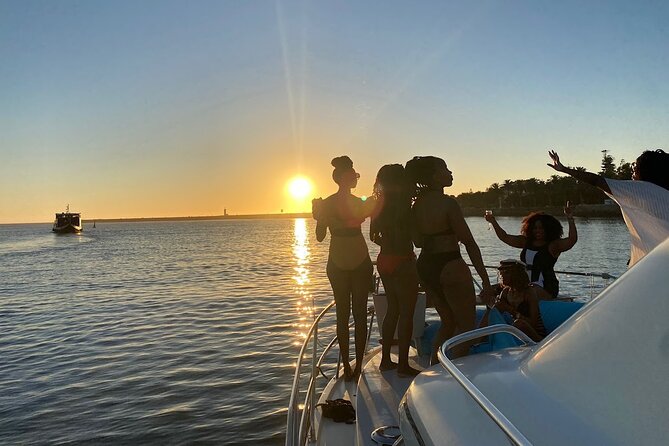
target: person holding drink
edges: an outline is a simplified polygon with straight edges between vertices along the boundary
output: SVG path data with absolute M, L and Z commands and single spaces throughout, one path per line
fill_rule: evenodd
M 485 218 L 492 226 L 498 238 L 509 246 L 521 249 L 520 260 L 527 265 L 527 273 L 531 282 L 541 287 L 556 298 L 559 292 L 559 282 L 555 274 L 554 266 L 560 254 L 572 248 L 577 241 L 578 237 L 571 206 L 568 200 L 564 210 L 569 226 L 569 232 L 567 238 L 562 238 L 563 228 L 561 224 L 554 216 L 540 212 L 534 212 L 526 216 L 522 221 L 520 235 L 510 235 L 500 226 L 491 212 L 486 211 Z

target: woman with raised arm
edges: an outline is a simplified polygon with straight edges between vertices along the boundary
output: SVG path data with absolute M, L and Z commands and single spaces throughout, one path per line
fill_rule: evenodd
M 527 273 L 531 282 L 542 287 L 555 298 L 559 292 L 559 282 L 554 271 L 554 266 L 560 254 L 572 248 L 576 243 L 578 238 L 571 207 L 569 201 L 564 209 L 569 227 L 569 232 L 567 238 L 562 238 L 563 228 L 559 221 L 551 215 L 540 212 L 535 212 L 528 215 L 522 221 L 520 235 L 510 235 L 500 226 L 493 215 L 486 214 L 485 218 L 493 227 L 498 238 L 509 246 L 521 249 L 520 260 L 527 265 Z
M 551 161 L 548 165 L 557 171 L 568 174 L 576 179 L 597 187 L 618 203 L 631 236 L 631 253 L 629 265 L 631 267 L 655 247 L 669 237 L 669 154 L 660 149 L 644 151 L 632 165 L 632 180 L 619 180 L 611 179 L 579 169 L 574 169 L 563 165 L 556 151 L 548 151 Z
M 411 235 L 411 211 L 412 187 L 406 177 L 404 167 L 399 164 L 385 165 L 379 170 L 374 187 L 374 195 L 377 207 L 371 221 L 369 238 L 381 248 L 377 260 L 377 270 L 383 283 L 387 301 L 387 310 L 382 325 L 382 357 L 380 369 L 385 370 L 396 368 L 399 376 L 416 376 L 420 371 L 410 366 L 408 358 L 411 337 L 413 330 L 413 316 L 417 297 L 419 280 L 416 268 L 416 262 Z M 398 331 L 398 364 L 391 360 L 391 345 L 397 327 Z
M 475 328 L 475 294 L 472 275 L 460 253 L 459 242 L 463 243 L 470 258 L 483 283 L 483 296 L 489 302 L 494 293 L 478 247 L 464 218 L 461 210 L 454 198 L 445 194 L 443 189 L 452 185 L 453 177 L 444 160 L 433 156 L 415 157 L 406 164 L 406 171 L 415 188 L 412 215 L 414 244 L 422 249 L 417 264 L 419 277 L 441 320 L 441 327 L 434 339 L 432 353 L 432 363 L 437 363 L 437 350 L 445 340 L 455 335 Z M 461 356 L 467 354 L 470 343 L 464 343 L 453 349 L 454 356 Z
M 327 267 L 327 274 L 332 287 L 336 305 L 337 335 L 346 380 L 354 380 L 360 376 L 367 335 L 367 323 L 366 319 L 368 295 L 373 282 L 373 268 L 361 227 L 364 220 L 371 215 L 370 209 L 372 203 L 367 204 L 350 192 L 356 186 L 360 175 L 353 169 L 353 163 L 347 155 L 332 159 L 333 172 L 331 177 L 338 186 L 338 191 L 325 199 L 318 198 L 312 201 L 313 215 L 317 221 L 316 236 L 319 242 L 324 241 L 329 227 L 331 237 Z M 355 338 L 355 369 L 352 370 L 349 360 L 349 319 L 352 307 Z

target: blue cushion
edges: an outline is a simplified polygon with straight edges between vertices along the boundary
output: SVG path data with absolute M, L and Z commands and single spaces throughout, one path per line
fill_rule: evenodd
M 550 333 L 563 323 L 581 308 L 584 304 L 579 302 L 561 301 L 540 301 L 539 304 L 541 316 L 547 333 Z

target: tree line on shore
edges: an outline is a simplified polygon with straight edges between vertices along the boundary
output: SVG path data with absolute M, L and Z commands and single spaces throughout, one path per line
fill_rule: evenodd
M 503 183 L 493 183 L 484 191 L 463 193 L 455 197 L 461 207 L 484 208 L 506 208 L 525 207 L 538 208 L 552 206 L 560 206 L 569 201 L 574 205 L 585 204 L 603 204 L 607 196 L 597 188 L 581 183 L 569 176 L 552 175 L 547 181 L 534 178 L 515 180 L 506 179 Z M 619 179 L 631 179 L 632 173 L 632 163 L 627 162 L 622 158 L 617 166 L 608 150 L 602 150 L 602 157 L 600 174 L 608 178 Z M 577 170 L 585 170 L 583 167 Z

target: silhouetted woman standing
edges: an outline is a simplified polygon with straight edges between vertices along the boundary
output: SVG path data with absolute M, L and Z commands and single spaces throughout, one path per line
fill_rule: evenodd
M 370 230 L 370 239 L 381 247 L 377 260 L 377 270 L 383 282 L 387 303 L 387 310 L 382 326 L 382 357 L 380 369 L 385 370 L 396 368 L 399 376 L 416 376 L 420 371 L 409 366 L 408 355 L 413 326 L 413 317 L 418 291 L 418 278 L 411 234 L 411 216 L 412 184 L 407 180 L 403 166 L 399 164 L 384 165 L 378 172 L 374 188 L 374 196 L 376 200 L 376 209 L 371 221 Z M 398 327 L 398 364 L 392 362 L 390 354 L 392 341 Z
M 332 287 L 336 306 L 337 334 L 344 370 L 346 380 L 357 379 L 360 375 L 366 342 L 367 333 L 366 318 L 368 295 L 373 282 L 373 268 L 361 229 L 361 224 L 371 213 L 369 209 L 372 203 L 367 204 L 350 192 L 356 187 L 359 177 L 350 158 L 345 155 L 332 160 L 333 171 L 332 178 L 339 187 L 338 191 L 325 199 L 313 199 L 313 216 L 317 220 L 316 235 L 318 242 L 323 241 L 329 228 L 331 237 L 327 267 L 327 274 Z M 355 329 L 355 353 L 356 359 L 355 370 L 352 370 L 349 361 L 349 319 L 352 307 Z
M 437 363 L 437 350 L 445 340 L 455 335 L 475 328 L 475 294 L 471 272 L 460 254 L 459 242 L 463 243 L 470 258 L 483 283 L 483 294 L 486 301 L 490 301 L 494 292 L 491 287 L 488 275 L 484 266 L 480 251 L 463 216 L 461 209 L 453 197 L 444 194 L 443 189 L 452 185 L 453 177 L 444 160 L 435 156 L 415 157 L 406 164 L 406 172 L 415 184 L 415 200 L 412 211 L 413 231 L 414 244 L 422 248 L 417 264 L 418 272 L 422 283 L 441 318 L 441 327 L 433 343 L 432 354 L 432 363 Z M 466 354 L 470 344 L 464 343 L 453 349 L 453 354 L 457 356 Z

